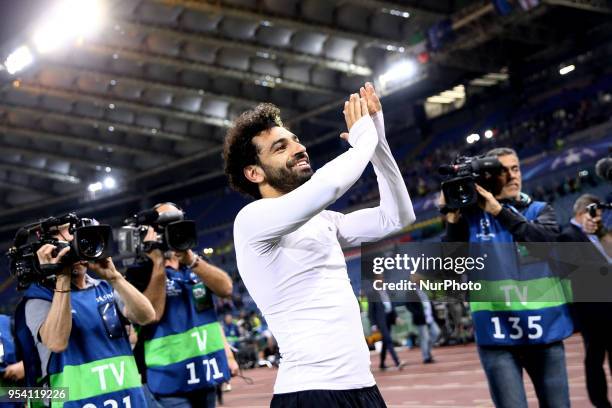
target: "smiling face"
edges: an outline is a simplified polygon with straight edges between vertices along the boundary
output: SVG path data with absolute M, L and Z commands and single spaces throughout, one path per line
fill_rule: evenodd
M 522 185 L 522 180 L 518 156 L 511 154 L 497 156 L 503 167 L 501 174 L 497 177 L 497 183 L 499 187 L 496 191 L 501 191 L 496 196 L 497 199 L 519 199 Z
M 309 180 L 313 173 L 306 149 L 295 135 L 285 128 L 277 126 L 263 132 L 254 137 L 252 141 L 257 150 L 259 164 L 247 166 L 244 170 L 245 175 L 250 181 L 258 184 L 263 197 L 271 197 L 283 195 L 293 190 Z

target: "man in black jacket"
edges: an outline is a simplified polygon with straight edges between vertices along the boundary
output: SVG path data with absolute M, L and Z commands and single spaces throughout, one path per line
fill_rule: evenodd
M 612 303 L 600 302 L 585 302 L 580 293 L 575 293 L 574 313 L 576 322 L 583 336 L 585 352 L 585 366 L 587 390 L 592 404 L 598 408 L 608 408 L 612 407 L 607 397 L 607 389 L 606 376 L 603 366 L 605 356 L 607 351 L 610 366 L 612 370 Z M 594 264 L 610 265 L 610 258 L 606 253 L 599 239 L 598 234 L 602 228 L 602 209 L 596 209 L 594 218 L 588 210 L 588 206 L 601 203 L 598 197 L 588 194 L 584 194 L 578 198 L 573 207 L 574 216 L 559 237 L 559 241 L 583 243 L 574 251 L 583 259 L 587 259 Z M 576 279 L 582 279 L 581 287 L 588 289 L 589 285 L 583 282 L 594 277 L 587 277 L 578 275 L 573 277 L 573 282 L 577 283 Z M 599 269 L 593 270 L 589 269 L 580 271 L 586 273 L 597 273 Z M 586 290 L 587 297 L 591 291 Z M 574 290 L 578 289 L 574 284 Z
M 526 370 L 532 380 L 540 405 L 558 408 L 570 406 L 569 392 L 563 340 L 572 334 L 573 328 L 566 300 L 560 296 L 556 304 L 550 307 L 528 307 L 520 302 L 508 302 L 504 309 L 494 306 L 494 302 L 471 302 L 471 308 L 479 356 L 487 378 L 492 398 L 497 408 L 524 408 L 528 407 L 522 372 Z M 558 290 L 558 284 L 547 262 L 537 262 L 531 265 L 531 273 L 524 273 L 516 252 L 502 251 L 507 243 L 544 242 L 556 242 L 559 231 L 554 210 L 549 203 L 534 201 L 521 191 L 522 181 L 519 159 L 514 149 L 504 147 L 491 150 L 486 155 L 498 157 L 503 169 L 490 186 L 490 191 L 477 184 L 478 205 L 455 211 L 446 211 L 446 234 L 443 240 L 450 242 L 467 242 L 475 244 L 488 244 L 488 251 L 494 255 L 489 258 L 488 263 L 495 262 L 502 266 L 498 268 L 487 267 L 485 280 L 492 285 L 511 280 L 514 286 L 524 288 L 537 286 L 538 282 L 544 281 L 551 285 L 551 290 Z M 445 196 L 441 194 L 440 207 L 446 206 Z

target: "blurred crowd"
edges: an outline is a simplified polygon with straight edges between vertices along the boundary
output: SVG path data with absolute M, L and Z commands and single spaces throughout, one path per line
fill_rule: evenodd
M 450 141 L 442 144 L 428 152 L 414 152 L 417 156 L 409 155 L 398 163 L 410 193 L 413 198 L 423 197 L 434 191 L 438 191 L 442 179 L 438 172 L 438 166 L 445 164 L 449 164 L 459 156 L 471 156 L 480 155 L 493 148 L 501 146 L 512 145 L 519 155 L 525 159 L 539 153 L 560 150 L 565 147 L 566 137 L 575 132 L 609 121 L 612 116 L 612 94 L 602 91 L 592 98 L 586 98 L 554 110 L 535 114 L 524 118 L 510 119 L 504 123 L 492 128 L 493 138 L 487 139 L 480 133 L 480 141 L 472 144 L 466 144 L 465 137 L 452 137 Z M 349 199 L 349 205 L 356 205 L 369 202 L 378 198 L 378 193 L 375 174 L 371 173 L 358 182 Z M 576 180 L 567 179 L 550 193 L 562 195 L 577 188 L 569 183 L 576 184 Z M 529 109 L 523 109 L 517 116 L 525 116 Z

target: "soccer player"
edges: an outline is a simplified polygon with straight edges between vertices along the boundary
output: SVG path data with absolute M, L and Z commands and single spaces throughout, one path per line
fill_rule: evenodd
M 348 277 L 341 246 L 354 246 L 366 241 L 374 241 L 396 232 L 415 221 L 415 216 L 408 192 L 385 137 L 381 105 L 372 85 L 366 84 L 345 103 L 343 112 L 349 132 L 341 135 L 352 147 L 313 173 L 306 149 L 295 135 L 282 125 L 278 108 L 270 104 L 262 104 L 242 114 L 227 133 L 224 151 L 225 171 L 233 188 L 256 199 L 241 210 L 235 219 L 234 237 L 238 268 L 245 285 L 265 317 L 279 345 L 282 358 L 274 389 L 271 407 L 385 407 L 384 402 L 370 371 L 369 353 L 364 337 L 358 304 Z M 345 214 L 324 210 L 348 190 L 359 178 L 370 160 L 376 172 L 380 196 L 380 206 Z

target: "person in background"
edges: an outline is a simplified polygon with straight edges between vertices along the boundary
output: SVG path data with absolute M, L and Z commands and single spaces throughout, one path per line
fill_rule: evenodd
M 577 325 L 583 337 L 585 353 L 584 363 L 587 389 L 590 401 L 596 408 L 608 408 L 612 407 L 608 398 L 608 391 L 606 374 L 603 366 L 607 352 L 609 365 L 612 371 L 612 303 L 604 302 L 588 302 L 581 298 L 573 306 Z M 597 197 L 590 194 L 584 194 L 577 199 L 573 207 L 573 217 L 570 221 L 570 224 L 563 229 L 559 237 L 559 242 L 569 242 L 584 243 L 579 247 L 575 248 L 576 256 L 584 257 L 594 264 L 610 265 L 612 259 L 605 251 L 600 241 L 600 235 L 604 235 L 602 229 L 602 210 L 596 207 L 602 201 Z M 585 279 L 585 277 L 578 275 L 576 279 Z M 590 269 L 582 272 L 590 273 Z M 599 268 L 596 269 L 595 273 L 599 273 Z M 587 300 L 590 293 L 586 293 Z M 588 207 L 592 207 L 591 212 Z
M 226 313 L 224 316 L 223 327 L 226 339 L 232 348 L 237 348 L 241 335 L 240 331 L 238 327 L 234 322 L 233 317 L 231 313 Z
M 126 276 L 151 302 L 155 311 L 155 322 L 141 328 L 134 352 L 139 363 L 139 369 L 145 383 L 150 406 L 159 403 L 162 407 L 183 408 L 197 407 L 212 408 L 216 405 L 216 386 L 230 379 L 230 371 L 237 371 L 237 366 L 218 320 L 213 301 L 212 294 L 224 297 L 232 296 L 232 281 L 226 272 L 208 262 L 190 249 L 181 252 L 168 250 L 162 253 L 161 249 L 154 249 L 146 254 L 147 258 L 127 268 Z M 159 203 L 153 209 L 159 213 L 183 211 L 171 203 Z M 155 241 L 155 231 L 151 227 L 144 241 Z
M 391 327 L 395 324 L 397 317 L 394 304 L 391 301 L 388 294 L 385 290 L 372 290 L 369 294 L 369 300 L 368 315 L 372 328 L 372 332 L 380 331 L 382 338 L 382 347 L 380 357 L 379 369 L 382 371 L 388 369 L 385 363 L 387 352 L 391 355 L 394 365 L 401 370 L 405 365 L 400 360 L 395 350 L 391 334 Z
M 25 375 L 23 361 L 18 361 L 16 353 L 16 347 L 14 337 L 13 323 L 11 317 L 6 315 L 0 315 L 0 387 L 16 387 L 23 386 L 23 382 Z M 23 407 L 24 403 L 0 402 L 0 408 L 18 408 Z M 0 398 L 5 394 L 0 390 Z
M 412 301 L 406 303 L 406 306 L 412 315 L 412 322 L 417 327 L 419 334 L 419 342 L 421 350 L 423 362 L 425 364 L 430 364 L 435 362 L 432 355 L 432 348 L 440 334 L 440 330 L 433 316 L 433 311 L 432 304 L 425 292 L 417 288 L 414 293 Z
M 551 307 L 541 301 L 537 306 L 526 302 L 470 302 L 479 356 L 486 375 L 494 404 L 499 408 L 524 408 L 528 407 L 523 378 L 523 369 L 527 372 L 533 383 L 541 407 L 566 408 L 570 406 L 569 389 L 563 340 L 573 334 L 573 324 L 569 309 L 568 300 L 561 289 L 558 277 L 546 261 L 530 263 L 528 273 L 520 261 L 520 252 L 504 250 L 515 247 L 515 243 L 536 242 L 555 242 L 560 232 L 553 207 L 546 202 L 536 201 L 521 191 L 522 179 L 519 158 L 513 148 L 501 147 L 490 151 L 485 155 L 497 157 L 502 167 L 501 172 L 493 177 L 489 190 L 477 184 L 475 186 L 478 197 L 478 204 L 460 209 L 446 208 L 447 199 L 443 192 L 440 196 L 441 211 L 446 214 L 446 234 L 442 240 L 449 242 L 467 242 L 476 246 L 486 243 L 488 253 L 487 264 L 497 266 L 484 269 L 481 275 L 473 277 L 487 282 L 491 286 L 512 284 L 521 287 L 540 287 L 545 284 L 548 290 L 560 294 Z
M 123 404 L 138 407 L 146 406 L 145 395 L 125 327 L 126 319 L 136 324 L 144 325 L 154 321 L 155 312 L 149 300 L 130 284 L 116 268 L 110 257 L 93 262 L 79 261 L 65 265 L 61 259 L 71 251 L 70 245 L 61 249 L 55 245 L 47 243 L 41 246 L 36 253 L 40 265 L 61 265 L 53 283 L 32 283 L 26 290 L 16 312 L 15 322 L 18 341 L 23 354 L 27 386 L 47 386 L 51 388 L 71 387 L 65 405 L 82 407 Z M 68 224 L 57 226 L 56 240 L 67 243 L 74 239 Z M 93 272 L 100 280 L 89 276 Z

